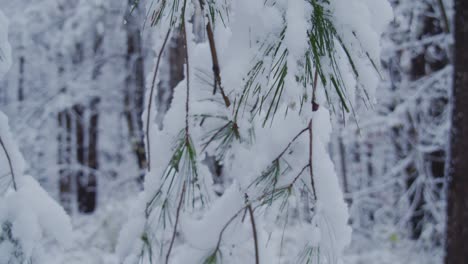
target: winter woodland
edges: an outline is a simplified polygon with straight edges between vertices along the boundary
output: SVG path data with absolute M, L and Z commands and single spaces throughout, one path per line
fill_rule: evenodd
M 468 64 L 467 35 L 468 4 L 459 0 L 79 0 L 0 0 L 0 264 L 220 264 L 259 263 L 306 264 L 368 264 L 468 263 L 467 231 L 468 181 L 465 150 L 468 146 L 467 107 Z

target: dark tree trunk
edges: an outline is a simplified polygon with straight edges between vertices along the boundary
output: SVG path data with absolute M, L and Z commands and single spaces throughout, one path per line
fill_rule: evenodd
M 59 112 L 57 117 L 58 121 L 58 160 L 57 160 L 59 168 L 58 175 L 59 173 L 59 199 L 61 204 L 68 214 L 72 213 L 73 184 L 74 174 L 70 167 L 74 155 L 72 152 L 72 116 L 70 110 L 64 110 Z M 65 72 L 65 69 L 63 61 L 63 54 L 59 53 L 57 57 L 59 63 L 58 74 L 62 79 Z M 65 85 L 62 90 L 66 90 Z
M 179 27 L 178 31 L 174 31 L 165 53 L 161 67 L 161 71 L 164 71 L 168 73 L 165 78 L 162 78 L 159 82 L 157 86 L 158 91 L 155 103 L 157 110 L 157 116 L 156 118 L 159 126 L 162 127 L 162 120 L 167 111 L 169 110 L 172 102 L 174 90 L 177 85 L 185 78 L 184 68 L 185 62 L 184 40 Z
M 100 101 L 100 97 L 93 97 L 90 101 L 87 107 L 79 105 L 75 106 L 77 117 L 76 131 L 77 135 L 77 159 L 80 166 L 77 173 L 77 193 L 78 209 L 80 213 L 92 213 L 96 210 L 97 194 L 97 172 L 99 168 L 98 158 L 99 116 L 99 111 L 98 106 Z M 95 57 L 99 54 L 103 41 L 103 36 L 95 31 L 93 46 L 93 50 Z M 92 75 L 93 82 L 98 82 L 101 69 L 100 64 L 95 62 Z
M 365 149 L 363 155 L 363 156 L 365 156 L 366 165 L 365 163 L 367 174 L 367 184 L 368 188 L 372 187 L 373 178 L 375 177 L 374 173 L 375 175 L 373 164 L 373 149 L 374 147 L 372 143 L 368 143 L 364 145 Z M 370 210 L 369 213 L 369 219 L 371 225 L 375 222 L 375 210 Z M 373 198 L 375 194 L 370 194 L 370 197 Z
M 136 158 L 139 171 L 139 181 L 142 182 L 147 164 L 145 147 L 144 142 L 144 137 L 142 117 L 144 106 L 145 76 L 141 33 L 139 29 L 140 23 L 133 18 L 132 21 L 128 21 L 126 25 L 127 37 L 127 51 L 126 62 L 128 71 L 128 75 L 126 79 L 126 84 L 124 90 L 124 103 L 125 107 L 124 114 L 126 119 L 129 132 L 130 143 L 134 154 Z M 141 12 L 138 6 L 134 11 L 134 16 L 128 14 L 129 19 L 135 17 L 139 17 L 136 13 Z M 133 1 L 129 1 L 129 6 L 134 4 Z
M 69 112 L 65 110 L 59 113 L 58 114 L 58 123 L 59 127 L 58 138 L 58 154 L 59 176 L 59 199 L 61 204 L 68 213 L 72 213 L 72 172 L 69 168 L 71 161 L 72 152 L 71 147 L 71 135 L 72 130 L 71 117 Z
M 468 1 L 462 0 L 455 0 L 455 48 L 453 100 L 452 125 L 450 147 L 450 160 L 448 173 L 449 179 L 448 193 L 447 230 L 446 256 L 445 261 L 446 264 L 468 264 L 468 157 L 467 153 L 468 147 L 468 51 L 466 48 L 468 44 Z
M 346 147 L 343 141 L 343 136 L 340 134 L 338 137 L 339 156 L 340 160 L 340 167 L 343 184 L 343 191 L 345 195 L 349 195 L 349 191 L 350 191 L 349 187 L 347 171 L 347 165 L 346 156 L 347 158 L 346 151 Z M 345 200 L 349 207 L 350 206 L 351 206 L 352 201 L 352 197 L 347 197 Z
M 99 98 L 94 98 L 91 103 L 90 107 L 89 124 L 86 130 L 83 125 L 76 131 L 79 133 L 86 133 L 87 138 L 87 142 L 82 141 L 77 142 L 78 146 L 83 148 L 78 152 L 79 163 L 84 166 L 79 170 L 77 180 L 77 188 L 78 208 L 81 213 L 93 213 L 96 207 L 97 189 L 97 181 L 96 172 L 99 168 L 98 157 L 98 125 L 99 117 L 98 108 Z
M 86 206 L 84 203 L 84 196 L 86 192 L 86 185 L 87 181 L 86 177 L 87 171 L 84 171 L 86 167 L 85 156 L 85 152 L 87 147 L 85 147 L 85 138 L 84 115 L 84 107 L 80 105 L 76 105 L 73 107 L 75 118 L 76 148 L 76 154 L 77 168 L 75 169 L 76 177 L 76 188 L 77 194 L 78 208 L 79 212 L 85 212 Z
M 98 157 L 98 135 L 99 114 L 98 110 L 99 98 L 93 98 L 87 111 L 82 105 L 75 105 L 73 109 L 76 117 L 76 124 L 75 128 L 76 138 L 76 159 L 78 167 L 76 171 L 76 186 L 78 206 L 78 211 L 81 213 L 93 213 L 96 207 L 97 189 L 97 180 L 96 173 L 99 168 Z
M 24 56 L 20 56 L 19 61 L 19 71 L 18 90 L 18 101 L 20 102 L 24 101 L 24 83 L 25 75 L 24 77 L 25 71 L 25 58 Z

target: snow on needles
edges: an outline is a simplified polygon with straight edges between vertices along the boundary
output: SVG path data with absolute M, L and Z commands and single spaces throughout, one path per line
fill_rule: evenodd
M 149 7 L 148 13 L 157 13 L 155 40 L 158 54 L 165 43 L 160 32 L 178 32 L 183 35 L 187 52 L 185 56 L 185 80 L 176 85 L 170 108 L 159 125 L 150 119 L 151 168 L 146 177 L 143 206 L 138 206 L 140 214 L 130 221 L 121 236 L 120 256 L 128 261 L 137 257 L 143 263 L 254 263 L 271 263 L 277 259 L 281 263 L 303 262 L 316 257 L 320 263 L 340 263 L 344 248 L 350 243 L 351 229 L 348 225 L 348 212 L 328 150 L 331 131 L 330 112 L 336 107 L 347 108 L 354 100 L 354 89 L 359 85 L 372 91 L 378 80 L 374 61 L 378 61 L 380 50 L 380 35 L 391 18 L 391 10 L 386 0 L 335 0 L 325 3 L 321 1 L 285 0 L 272 1 L 256 0 L 207 1 L 202 5 L 183 2 L 169 9 L 164 1 Z M 213 193 L 213 177 L 203 162 L 206 157 L 214 157 L 221 166 L 226 187 L 219 197 Z M 203 36 L 204 27 L 193 27 L 184 17 L 204 13 L 208 33 L 214 32 L 213 38 L 196 43 L 197 36 Z M 214 72 L 214 94 L 211 82 L 199 77 L 202 73 L 208 76 Z M 141 242 L 135 234 L 130 234 L 129 230 L 141 230 Z M 213 55 L 218 59 L 219 65 L 211 65 Z

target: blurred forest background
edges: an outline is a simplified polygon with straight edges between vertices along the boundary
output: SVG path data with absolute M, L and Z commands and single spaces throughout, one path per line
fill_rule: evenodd
M 0 109 L 10 117 L 10 124 L 29 166 L 28 173 L 36 176 L 41 185 L 71 214 L 75 228 L 83 229 L 69 260 L 78 263 L 95 263 L 88 259 L 92 254 L 98 263 L 111 263 L 117 237 L 130 203 L 141 189 L 146 163 L 141 115 L 144 107 L 145 83 L 155 61 L 148 32 L 153 29 L 147 24 L 143 6 L 133 6 L 133 0 L 39 0 L 0 0 L 2 8 L 10 20 L 10 40 L 13 50 L 13 65 L 7 76 L 0 83 Z M 346 123 L 337 123 L 330 148 L 350 210 L 354 241 L 348 253 L 348 263 L 382 263 L 383 255 L 391 263 L 440 263 L 443 256 L 446 216 L 445 167 L 450 125 L 450 104 L 453 71 L 452 64 L 452 4 L 450 0 L 391 0 L 396 16 L 383 38 L 382 77 L 375 106 L 360 101 L 355 107 L 356 120 Z M 180 38 L 174 35 L 160 65 L 168 80 L 161 80 L 157 85 L 159 95 L 156 99 L 157 111 L 164 112 L 172 96 L 172 90 L 183 78 L 183 62 Z M 222 181 L 222 168 L 212 164 L 213 172 L 218 176 L 215 181 Z

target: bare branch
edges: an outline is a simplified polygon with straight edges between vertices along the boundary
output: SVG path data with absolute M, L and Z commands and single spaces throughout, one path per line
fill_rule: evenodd
M 13 167 L 11 158 L 2 139 L 0 135 L 0 144 L 2 147 L 7 158 L 11 174 L 12 179 L 13 187 L 15 191 L 17 190 L 17 186 L 15 176 Z
M 212 64 L 213 64 L 212 68 L 214 76 L 214 85 L 213 94 L 216 94 L 217 89 L 219 88 L 225 104 L 227 108 L 229 108 L 231 104 L 231 103 L 224 90 L 222 86 L 222 84 L 220 72 L 220 67 L 218 57 L 215 40 L 214 38 L 214 34 L 211 22 L 209 18 L 206 27 L 207 34 L 208 40 L 210 46 L 210 50 L 212 59 Z M 203 0 L 199 0 L 202 11 L 204 10 L 204 6 L 205 4 Z
M 150 137 L 149 132 L 150 134 L 150 128 L 151 110 L 153 98 L 157 76 L 159 69 L 162 56 L 170 35 L 171 29 L 172 28 L 169 28 L 166 35 L 159 53 L 152 81 L 152 85 L 151 87 L 149 101 L 147 109 L 146 130 L 146 139 L 147 151 L 148 161 L 147 168 L 149 172 L 151 169 L 151 156 Z
M 166 264 L 170 263 L 169 262 L 170 256 L 177 233 L 177 229 L 179 220 L 184 198 L 186 189 L 186 182 L 184 181 L 180 198 L 179 203 L 177 209 L 175 223 L 173 232 L 172 237 L 168 251 L 166 255 Z
M 186 110 L 185 122 L 186 128 L 185 126 L 186 132 L 186 136 L 188 139 L 189 135 L 189 113 L 190 107 L 189 109 L 190 99 L 190 69 L 188 49 L 187 34 L 185 22 L 185 19 L 183 19 L 182 24 L 182 31 L 184 43 L 184 49 L 186 61 L 186 102 L 185 106 Z M 184 1 L 183 16 L 184 18 L 185 10 L 185 3 Z
M 256 262 L 254 263 L 258 264 L 260 263 L 259 260 L 259 256 L 258 241 L 256 225 L 254 215 L 253 209 L 251 204 L 250 203 L 247 207 L 250 216 L 252 228 L 254 241 L 255 247 L 255 252 Z
M 309 141 L 310 139 L 309 148 L 309 169 L 310 173 L 311 183 L 314 199 L 316 202 L 317 198 L 317 195 L 315 187 L 313 169 L 313 134 L 312 119 L 309 123 Z
M 307 168 L 311 167 L 310 163 L 309 165 L 308 163 L 307 166 L 306 164 L 294 179 L 290 185 L 292 187 L 299 178 L 304 172 Z
M 316 101 L 316 90 L 318 82 L 318 70 L 316 69 L 315 68 L 314 81 L 312 95 L 312 102 L 311 100 L 312 107 L 312 111 L 314 112 L 318 111 L 319 107 L 319 106 Z
M 286 147 L 273 161 L 274 162 L 279 160 L 286 152 L 297 139 L 304 133 L 309 130 L 309 127 L 307 127 L 302 130 L 290 141 Z

